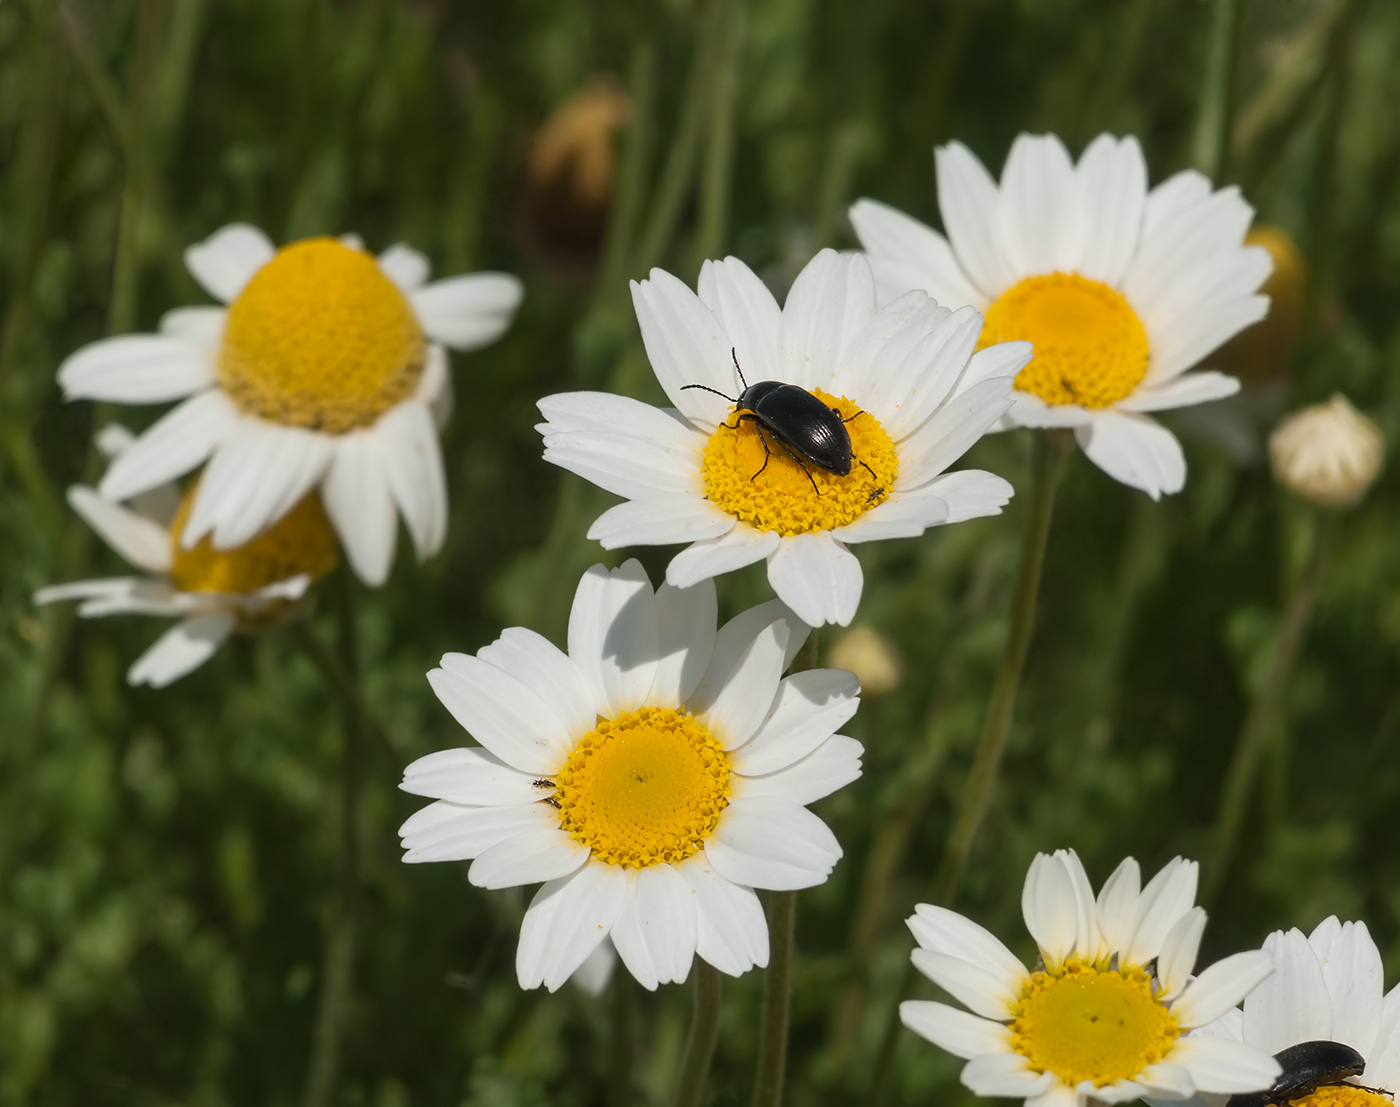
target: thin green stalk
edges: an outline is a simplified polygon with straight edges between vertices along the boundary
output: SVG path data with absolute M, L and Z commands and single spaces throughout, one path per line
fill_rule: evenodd
M 633 1013 L 633 993 L 631 974 L 625 970 L 614 972 L 611 989 L 612 1013 L 611 1035 L 609 1044 L 608 1107 L 630 1107 L 633 1099 Z
M 1208 905 L 1213 903 L 1233 859 L 1263 752 L 1280 714 L 1315 603 L 1320 578 L 1335 521 L 1334 514 L 1319 511 L 1306 563 L 1285 609 L 1267 675 L 1248 709 L 1222 788 L 1214 835 L 1214 847 L 1201 901 Z
M 694 964 L 694 1003 L 692 1021 L 678 1080 L 674 1107 L 700 1107 L 717 1040 L 721 990 L 719 971 L 698 956 Z
M 717 48 L 717 64 L 713 73 L 710 124 L 706 157 L 700 180 L 699 199 L 699 222 L 695 246 L 697 266 L 706 259 L 718 256 L 727 238 L 730 204 L 734 138 L 734 125 L 743 37 L 744 15 L 739 0 L 714 0 Z
M 83 23 L 71 3 L 63 2 L 59 4 L 59 21 L 68 47 L 96 105 L 120 147 L 125 148 L 128 143 L 128 114 L 116 85 L 94 47 Z
M 358 818 L 360 802 L 363 743 L 363 716 L 348 703 L 344 704 L 340 810 L 341 885 L 337 913 L 332 923 L 325 950 L 321 996 L 312 1045 L 312 1055 L 303 1102 L 304 1107 L 327 1107 L 333 1100 L 339 1078 L 342 1048 L 352 1006 L 360 892 L 360 854 Z M 340 666 L 353 683 L 359 680 L 358 644 L 354 580 L 346 566 L 336 574 L 339 584 Z
M 364 698 L 358 683 L 350 678 L 346 669 L 302 618 L 288 624 L 287 631 L 293 641 L 306 655 L 341 702 L 344 708 L 355 713 L 367 731 L 398 759 L 404 751 L 393 734 L 381 723 Z
M 949 906 L 958 891 L 969 857 L 993 796 L 1032 633 L 1042 571 L 1057 491 L 1065 464 L 1074 448 L 1072 432 L 1065 430 L 1035 431 L 1030 508 L 1012 601 L 1010 628 L 966 786 L 962 791 L 960 808 L 928 893 L 932 903 Z M 889 1015 L 873 1075 L 873 1086 L 866 1102 L 877 1106 L 889 1095 L 894 1056 L 899 1040 L 899 1003 L 910 993 L 916 974 L 911 963 L 907 965 L 895 1003 Z
M 752 1107 L 777 1107 L 781 1104 L 786 1068 L 790 1015 L 791 979 L 795 941 L 796 891 L 784 891 L 771 894 L 768 907 L 768 924 L 770 935 L 770 960 L 765 972 L 757 1071 Z
M 113 335 L 131 330 L 135 321 L 140 260 L 141 223 L 145 202 L 145 177 L 148 146 L 146 127 L 155 50 L 155 42 L 161 4 L 160 0 L 141 0 L 134 64 L 135 70 L 128 111 L 128 139 L 125 149 L 125 174 L 111 297 L 108 314 L 108 329 Z
M 599 297 L 613 296 L 628 274 L 627 268 L 633 249 L 644 201 L 647 167 L 651 154 L 655 113 L 656 51 L 653 35 L 643 34 L 634 44 L 629 76 L 630 117 L 623 138 L 617 185 L 610 208 L 607 234 L 598 289 Z
M 1227 173 L 1232 141 L 1233 123 L 1238 97 L 1238 75 L 1247 0 L 1218 0 L 1212 10 L 1212 24 L 1194 139 L 1193 162 L 1206 175 L 1215 179 L 1223 178 Z

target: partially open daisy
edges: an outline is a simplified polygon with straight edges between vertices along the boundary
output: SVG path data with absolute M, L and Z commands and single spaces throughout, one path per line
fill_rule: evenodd
M 306 496 L 271 527 L 241 547 L 217 551 L 207 537 L 190 547 L 181 541 L 192 511 L 196 484 L 182 496 L 175 487 L 156 487 L 137 499 L 130 508 L 106 500 L 90 488 L 75 485 L 68 490 L 68 502 L 113 550 L 149 576 L 97 579 L 46 587 L 36 594 L 36 603 L 79 600 L 78 615 L 85 617 L 134 614 L 174 617 L 181 620 L 139 657 L 127 673 L 129 684 L 163 687 L 203 664 L 234 631 L 252 632 L 276 624 L 293 615 L 307 588 L 338 565 L 337 538 L 315 493 Z M 102 447 L 119 458 L 130 445 L 130 435 L 122 428 L 108 427 L 99 440 Z
M 1099 135 L 1074 165 L 1058 137 L 1022 135 L 1012 144 L 999 186 L 969 149 L 955 142 L 936 150 L 939 201 L 948 238 L 886 205 L 863 199 L 851 208 L 850 219 L 870 258 L 884 299 L 921 287 L 945 304 L 971 304 L 986 315 L 982 344 L 1021 338 L 1033 342 L 1036 355 L 1016 379 L 1016 400 L 1006 424 L 1033 427 L 1072 427 L 1085 454 L 1109 475 L 1154 497 L 1181 490 L 1185 479 L 1185 460 L 1174 436 L 1145 413 L 1217 400 L 1238 391 L 1238 381 L 1217 372 L 1185 373 L 1236 333 L 1265 316 L 1269 299 L 1256 293 L 1273 266 L 1266 250 L 1242 245 L 1253 213 L 1234 187 L 1213 191 L 1207 178 L 1194 171 L 1180 172 L 1148 192 L 1145 160 L 1136 139 Z
M 686 980 L 695 954 L 731 976 L 768 962 L 766 917 L 753 888 L 796 889 L 822 884 L 843 852 L 826 824 L 805 807 L 860 776 L 861 745 L 834 732 L 856 712 L 859 689 L 850 672 L 818 669 L 781 677 L 809 630 L 777 601 L 749 609 L 715 631 L 716 596 L 710 580 L 683 591 L 664 584 L 655 593 L 638 561 L 615 570 L 595 566 L 581 579 L 570 617 L 567 654 L 528 629 L 512 628 L 476 655 L 448 654 L 428 678 L 441 702 L 482 745 L 433 753 L 407 767 L 403 790 L 437 799 L 401 827 L 406 862 L 471 860 L 470 882 L 488 889 L 543 882 L 523 920 L 516 964 L 521 987 L 558 989 L 609 936 L 627 969 L 646 987 Z
M 1017 1097 L 1040 1106 L 1130 1101 L 1145 1096 L 1179 1101 L 1200 1092 L 1249 1092 L 1268 1087 L 1280 1069 L 1268 1052 L 1240 1043 L 1186 1036 L 1185 1032 L 1219 1018 L 1272 971 L 1273 957 L 1261 950 L 1230 956 L 1191 977 L 1206 919 L 1203 909 L 1193 906 L 1198 867 L 1177 857 L 1142 888 L 1137 862 L 1127 858 L 1094 896 L 1080 861 L 1071 850 L 1035 857 L 1021 897 L 1025 923 L 1041 954 L 1037 967 L 1028 970 L 996 937 L 969 919 L 944 908 L 920 904 L 908 922 L 920 947 L 912 953 L 916 967 L 970 1010 L 964 1011 L 938 1002 L 906 1001 L 899 1010 L 906 1027 L 967 1061 L 961 1081 L 978 1095 Z
M 1383 968 L 1380 953 L 1363 922 L 1342 923 L 1332 915 L 1305 937 L 1299 929 L 1272 932 L 1262 945 L 1273 957 L 1277 970 L 1246 998 L 1242 1011 L 1234 1008 L 1196 1034 L 1202 1038 L 1241 1042 L 1273 1054 L 1305 1042 L 1340 1042 L 1358 1052 L 1366 1063 L 1363 1071 L 1343 1082 L 1326 1084 L 1311 1092 L 1288 1101 L 1294 1107 L 1391 1107 L 1400 1085 L 1400 986 L 1383 995 Z
M 973 309 L 952 312 L 916 291 L 877 311 L 872 271 L 863 257 L 824 250 L 799 274 L 782 309 L 753 271 L 736 258 L 703 264 L 698 295 L 664 270 L 631 287 L 650 364 L 674 408 L 658 409 L 626 397 L 584 391 L 542 399 L 544 458 L 628 499 L 597 518 L 587 535 L 606 547 L 690 543 L 669 564 L 666 580 L 679 588 L 765 559 L 776 594 L 810 625 L 851 622 L 862 592 L 862 572 L 849 543 L 919 535 L 930 526 L 998 513 L 1012 493 L 1006 481 L 983 471 L 944 472 L 1009 408 L 1012 380 L 1031 355 L 1027 343 L 1008 343 L 973 354 L 983 321 Z M 835 435 L 849 437 L 848 472 L 816 463 L 785 430 L 805 424 L 763 422 L 734 402 L 746 385 L 780 381 L 816 397 L 818 414 L 835 412 Z
M 98 489 L 108 499 L 121 501 L 209 462 L 182 541 L 189 547 L 209 534 L 219 550 L 244 545 L 317 488 L 355 571 L 369 584 L 382 584 L 392 563 L 397 534 L 396 511 L 402 513 L 420 558 L 438 551 L 446 534 L 446 490 L 437 431 L 451 407 L 446 346 L 463 351 L 484 346 L 504 333 L 522 296 L 518 279 L 501 273 L 481 273 L 430 283 L 424 256 L 399 244 L 375 259 L 353 239 L 307 239 L 277 250 L 261 230 L 235 223 L 186 251 L 186 263 L 197 280 L 228 308 L 182 308 L 165 314 L 158 335 L 126 335 L 93 343 L 70 356 L 58 370 L 65 397 L 151 404 L 189 397 L 150 428 L 107 472 Z

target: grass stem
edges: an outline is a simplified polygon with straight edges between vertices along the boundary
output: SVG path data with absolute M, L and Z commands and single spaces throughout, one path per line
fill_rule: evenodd
M 717 969 L 697 956 L 694 965 L 694 1001 L 692 1021 L 679 1076 L 675 1103 L 676 1107 L 697 1107 L 701 1104 L 717 1040 L 721 989 L 720 975 Z

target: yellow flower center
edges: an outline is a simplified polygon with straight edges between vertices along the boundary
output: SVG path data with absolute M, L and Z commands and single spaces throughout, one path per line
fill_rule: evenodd
M 755 419 L 736 420 L 736 411 L 714 432 L 704 450 L 702 467 L 707 498 L 727 513 L 760 529 L 791 535 L 836 528 L 848 524 L 887 498 L 898 475 L 898 458 L 892 440 L 878 420 L 844 397 L 837 398 L 819 389 L 812 393 L 841 415 L 852 444 L 851 473 L 841 477 L 805 460 L 799 463 L 770 430 L 761 430 Z
M 1042 971 L 1034 973 L 1023 991 L 1017 1016 L 1012 1025 L 1014 1049 L 1027 1058 L 1034 1072 L 1050 1072 L 1071 1087 L 1086 1080 L 1100 1087 L 1137 1076 L 1146 1066 L 1161 1062 L 1180 1032 L 1167 1007 L 1153 996 L 1151 978 L 1141 967 L 1101 970 L 1072 958 L 1058 975 Z
M 244 545 L 228 550 L 216 550 L 208 534 L 190 549 L 182 548 L 181 536 L 189 518 L 198 482 L 186 491 L 171 526 L 172 560 L 170 574 L 180 591 L 229 593 L 245 595 L 305 573 L 314 581 L 326 576 L 338 563 L 338 541 L 316 493 L 311 493 L 268 529 Z
M 663 862 L 679 863 L 701 849 L 728 803 L 730 787 L 730 761 L 707 728 L 681 710 L 645 707 L 598 721 L 597 727 L 579 740 L 556 779 L 557 790 L 552 798 L 559 808 L 561 825 L 575 841 L 589 847 L 599 861 L 636 869 Z
M 1393 1099 L 1387 1095 L 1350 1084 L 1344 1083 L 1324 1086 L 1305 1096 L 1289 1101 L 1289 1107 L 1394 1107 Z
M 285 247 L 253 277 L 229 308 L 219 363 L 220 382 L 225 391 L 244 410 L 268 420 L 338 434 L 373 423 L 384 412 L 414 393 L 426 361 L 426 341 L 416 316 L 403 294 L 383 273 L 373 257 L 328 238 L 316 238 Z
M 987 310 L 978 348 L 1005 341 L 1026 340 L 1034 344 L 1034 357 L 1015 379 L 1015 388 L 1035 394 L 1050 404 L 1076 404 L 1089 408 L 1106 408 L 1130 395 L 1146 374 L 1149 352 L 1145 327 L 1125 298 L 1108 285 L 1072 274 L 1058 272 L 1024 279 L 1003 293 Z

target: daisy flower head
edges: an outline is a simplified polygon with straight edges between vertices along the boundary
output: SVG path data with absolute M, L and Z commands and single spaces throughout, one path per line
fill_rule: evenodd
M 849 215 L 885 297 L 922 287 L 945 304 L 971 304 L 986 315 L 982 344 L 1020 338 L 1033 342 L 1036 355 L 1016 379 L 1016 400 L 1003 426 L 1070 427 L 1089 459 L 1111 476 L 1156 498 L 1184 487 L 1185 461 L 1177 439 L 1147 413 L 1217 400 L 1238 391 L 1238 381 L 1217 372 L 1186 373 L 1231 337 L 1265 316 L 1269 298 L 1256 294 L 1273 267 L 1267 250 L 1243 245 L 1253 212 L 1234 186 L 1217 190 L 1198 172 L 1184 170 L 1149 191 L 1145 161 L 1137 139 L 1099 135 L 1074 164 L 1059 137 L 1020 135 L 1011 146 L 999 185 L 970 150 L 956 141 L 935 151 L 939 201 L 947 237 L 895 209 L 865 198 L 853 206 Z
M 66 397 L 129 403 L 182 402 L 153 425 L 108 470 L 97 490 L 109 500 L 123 500 L 208 463 L 182 540 L 189 547 L 210 535 L 217 550 L 243 546 L 317 489 L 351 564 L 366 584 L 384 582 L 394 557 L 398 514 L 402 514 L 420 558 L 436 553 L 445 538 L 447 499 L 438 430 L 452 406 L 446 347 L 467 351 L 494 342 L 508 326 L 522 295 L 518 279 L 501 273 L 480 273 L 429 283 L 425 257 L 401 244 L 374 258 L 354 237 L 308 239 L 277 249 L 259 229 L 234 223 L 186 251 L 186 263 L 196 280 L 225 307 L 179 308 L 164 315 L 159 334 L 118 336 L 82 347 L 65 361 L 57 374 Z
M 777 596 L 809 625 L 849 624 L 858 606 L 864 578 L 848 544 L 919 535 L 930 526 L 998 513 L 1012 493 L 1005 480 L 980 470 L 945 472 L 1011 405 L 1011 381 L 1030 356 L 1028 343 L 1008 343 L 973 353 L 984 325 L 975 310 L 949 311 L 921 292 L 911 292 L 878 311 L 873 276 L 865 258 L 824 249 L 799 274 L 782 308 L 754 272 L 737 258 L 704 262 L 697 293 L 661 269 L 631 288 L 647 355 L 672 408 L 659 409 L 625 397 L 586 391 L 542 399 L 544 458 L 627 499 L 595 520 L 587 535 L 609 549 L 632 545 L 689 544 L 669 564 L 666 581 L 679 589 L 762 560 Z M 736 404 L 747 385 L 763 392 L 776 382 L 797 387 L 791 394 L 825 422 L 823 443 L 849 442 L 842 465 L 824 464 L 789 433 Z
M 339 555 L 335 534 L 316 494 L 306 495 L 272 526 L 241 546 L 220 551 L 205 537 L 191 547 L 183 541 L 199 486 L 195 483 L 183 495 L 173 486 L 159 486 L 134 499 L 130 507 L 108 501 L 91 488 L 73 485 L 67 493 L 69 504 L 113 550 L 146 575 L 81 581 L 42 588 L 34 597 L 39 604 L 78 599 L 78 615 L 91 618 L 127 614 L 173 617 L 180 620 L 133 663 L 127 674 L 129 684 L 164 687 L 202 665 L 236 631 L 251 633 L 296 617 L 308 587 L 336 567 Z M 127 430 L 111 425 L 99 437 L 99 448 L 119 458 L 133 443 Z
M 1274 1055 L 1302 1043 L 1336 1042 L 1356 1051 L 1365 1068 L 1346 1081 L 1325 1084 L 1300 1096 L 1280 1098 L 1283 1107 L 1390 1107 L 1400 1086 L 1400 987 L 1384 994 L 1382 956 L 1363 922 L 1341 922 L 1334 916 L 1325 919 L 1306 937 L 1299 929 L 1271 933 L 1261 947 L 1274 956 L 1275 972 L 1246 997 L 1242 1009 L 1229 1009 L 1220 1019 L 1196 1032 L 1201 1039 L 1243 1043 Z
M 1192 976 L 1207 916 L 1194 904 L 1197 863 L 1175 858 L 1142 887 L 1136 860 L 1124 860 L 1095 897 L 1076 853 L 1063 850 L 1034 858 L 1021 896 L 1025 923 L 1040 952 L 1037 967 L 1029 969 L 994 935 L 970 920 L 945 908 L 920 904 L 908 922 L 919 946 L 912 954 L 915 967 L 969 1009 L 965 1011 L 939 1002 L 905 1001 L 899 1012 L 907 1028 L 965 1060 L 961 1081 L 978 1095 L 1016 1097 L 1038 1107 L 1081 1105 L 1092 1099 L 1115 1104 L 1145 1097 L 1180 1101 L 1200 1091 L 1234 1094 L 1266 1088 L 1279 1073 L 1279 1064 L 1265 1051 L 1241 1043 L 1187 1036 L 1185 1032 L 1213 1021 L 1235 1005 L 1271 971 L 1273 958 L 1263 950 L 1231 956 Z
M 831 830 L 805 807 L 860 776 L 861 745 L 836 732 L 857 709 L 859 688 L 851 673 L 817 668 L 782 678 L 809 628 L 776 600 L 751 608 L 716 630 L 716 595 L 712 580 L 684 590 L 665 585 L 655 591 L 635 559 L 610 572 L 599 564 L 582 576 L 570 614 L 567 654 L 530 630 L 514 627 L 475 655 L 447 654 L 427 678 L 441 702 L 481 745 L 433 753 L 407 767 L 402 790 L 436 800 L 400 827 L 407 862 L 472 860 L 468 879 L 483 889 L 542 883 L 522 922 L 516 964 L 521 987 L 557 989 L 609 938 L 631 974 L 647 988 L 686 980 L 695 955 L 731 976 L 768 963 L 768 933 L 755 888 L 790 890 L 822 884 L 843 852 Z

